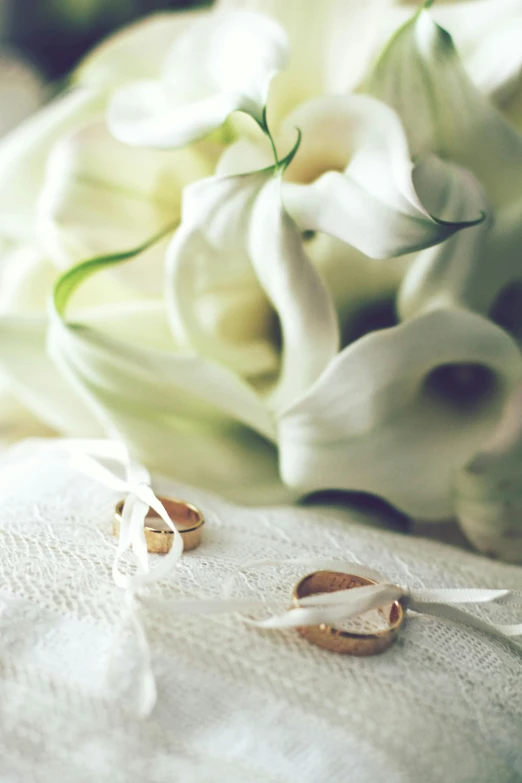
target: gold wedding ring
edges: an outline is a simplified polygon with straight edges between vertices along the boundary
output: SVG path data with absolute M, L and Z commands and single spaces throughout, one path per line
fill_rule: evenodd
M 369 656 L 383 652 L 393 643 L 404 620 L 405 613 L 400 601 L 395 601 L 387 606 L 376 609 L 383 628 L 370 633 L 360 633 L 340 629 L 324 624 L 313 626 L 301 626 L 297 628 L 298 632 L 311 643 L 333 652 L 358 656 Z M 292 597 L 294 606 L 299 606 L 299 600 L 307 596 L 322 593 L 328 593 L 376 584 L 373 580 L 344 573 L 329 571 L 317 571 L 306 576 L 299 581 L 294 588 Z
M 180 499 L 158 496 L 158 498 L 165 508 L 170 518 L 181 535 L 184 543 L 184 551 L 189 551 L 199 546 L 201 539 L 201 530 L 204 520 L 202 513 L 194 506 Z M 148 552 L 165 554 L 171 549 L 174 537 L 173 532 L 154 510 L 150 509 L 145 521 L 144 529 Z M 119 536 L 124 500 L 116 505 L 113 526 L 113 532 L 115 536 Z

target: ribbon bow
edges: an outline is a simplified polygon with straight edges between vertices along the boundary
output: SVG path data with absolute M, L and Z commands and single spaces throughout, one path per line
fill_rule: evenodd
M 180 560 L 183 552 L 183 539 L 164 507 L 151 488 L 151 477 L 146 468 L 131 458 L 124 444 L 113 440 L 96 440 L 64 439 L 57 442 L 57 449 L 69 452 L 71 466 L 93 479 L 123 495 L 125 499 L 121 515 L 120 534 L 111 572 L 115 584 L 124 590 L 124 622 L 128 620 L 134 632 L 137 644 L 137 681 L 134 685 L 138 693 L 137 706 L 139 714 L 145 717 L 151 713 L 157 700 L 157 690 L 152 668 L 150 648 L 136 602 L 136 595 L 143 586 L 168 577 Z M 173 532 L 174 537 L 172 547 L 166 555 L 158 559 L 154 568 L 150 568 L 144 528 L 149 507 L 153 509 Z M 119 566 L 124 553 L 131 548 L 136 564 L 136 574 L 123 573 Z M 103 465 L 94 457 L 114 461 L 124 469 L 125 478 L 121 478 Z M 109 661 L 109 675 L 114 674 L 116 657 L 113 652 Z
M 72 467 L 109 488 L 124 495 L 125 500 L 121 515 L 120 534 L 112 572 L 116 585 L 134 592 L 146 584 L 157 581 L 170 575 L 183 554 L 183 539 L 164 507 L 151 488 L 151 476 L 145 467 L 131 458 L 124 444 L 115 441 L 93 440 L 62 440 L 60 444 L 70 452 L 70 459 Z M 173 545 L 167 554 L 159 560 L 154 568 L 150 570 L 144 528 L 149 508 L 153 509 L 174 533 Z M 137 572 L 134 576 L 120 572 L 119 565 L 123 554 L 131 548 L 136 562 Z M 99 462 L 94 457 L 112 460 L 121 465 L 125 471 L 125 479 L 121 478 Z

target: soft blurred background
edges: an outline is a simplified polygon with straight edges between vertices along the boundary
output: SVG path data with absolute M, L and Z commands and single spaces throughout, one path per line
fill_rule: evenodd
M 201 0 L 0 0 L 0 136 L 4 134 L 46 101 L 56 89 L 61 79 L 93 45 L 119 27 L 151 12 L 187 8 L 208 4 Z

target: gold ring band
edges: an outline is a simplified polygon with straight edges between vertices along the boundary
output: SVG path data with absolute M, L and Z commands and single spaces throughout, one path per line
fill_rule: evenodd
M 376 610 L 386 623 L 386 628 L 370 633 L 358 633 L 340 629 L 324 624 L 313 626 L 301 626 L 297 628 L 298 632 L 310 642 L 320 647 L 337 653 L 364 656 L 380 654 L 393 644 L 404 621 L 405 613 L 400 601 L 395 601 L 388 606 Z M 320 593 L 327 593 L 375 584 L 373 580 L 344 573 L 329 571 L 317 571 L 304 577 L 295 585 L 292 597 L 294 605 L 299 605 L 299 598 Z
M 204 517 L 197 507 L 182 500 L 163 496 L 157 496 L 165 508 L 172 521 L 181 535 L 184 543 L 184 551 L 195 549 L 201 542 L 202 525 L 204 524 Z M 174 536 L 173 532 L 152 508 L 150 509 L 145 521 L 144 529 L 147 548 L 150 553 L 156 553 L 165 554 L 171 549 Z M 113 535 L 119 536 L 124 501 L 121 501 L 116 505 L 113 524 Z

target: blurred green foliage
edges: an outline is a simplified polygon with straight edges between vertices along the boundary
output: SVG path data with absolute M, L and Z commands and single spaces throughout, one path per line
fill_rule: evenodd
M 12 44 L 31 60 L 49 79 L 56 79 L 68 72 L 93 45 L 119 27 L 154 11 L 190 8 L 210 4 L 204 0 L 0 0 L 2 23 L 1 37 L 4 43 Z

